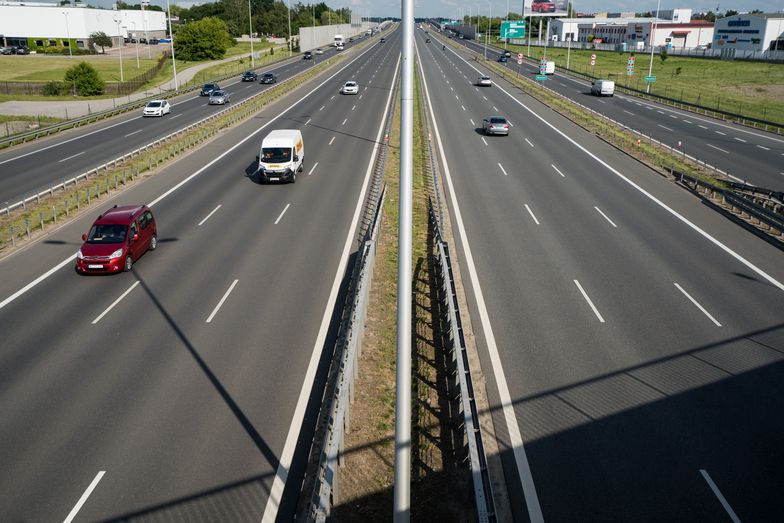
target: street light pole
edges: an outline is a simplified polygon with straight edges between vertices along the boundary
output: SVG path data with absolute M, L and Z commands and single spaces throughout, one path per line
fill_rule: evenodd
M 507 0 L 506 12 L 505 19 L 508 23 L 509 19 L 508 17 L 509 11 L 509 0 Z M 504 48 L 506 51 L 508 44 L 508 26 L 507 29 L 507 33 L 504 39 Z
M 69 58 L 72 58 L 72 48 L 70 40 L 70 36 L 69 25 L 68 21 L 69 13 L 66 11 L 62 11 L 65 17 L 67 34 L 68 47 L 69 51 Z
M 141 68 L 140 67 L 139 55 L 138 46 L 138 40 L 139 39 L 135 38 L 136 42 L 135 47 L 136 53 L 137 69 Z M 136 32 L 136 22 L 134 21 L 129 22 L 134 25 L 134 35 Z
M 658 19 L 659 15 L 659 11 L 661 0 L 657 0 L 657 5 L 656 16 L 651 25 L 651 32 L 650 39 L 651 53 L 649 65 L 649 69 L 648 76 L 652 76 L 652 69 L 654 49 L 654 41 L 656 26 Z M 649 93 L 650 91 L 651 82 L 646 82 L 646 93 Z
M 289 53 L 289 57 L 293 56 L 292 55 L 292 46 L 291 23 L 290 0 L 287 3 L 288 26 Z
M 176 66 L 174 46 L 174 37 L 172 29 L 170 7 L 169 0 L 167 0 L 167 14 L 169 30 L 169 35 L 170 45 L 172 56 L 173 77 L 174 83 L 174 88 L 175 92 L 178 91 L 178 86 Z
M 492 13 L 492 6 L 489 0 L 485 0 L 488 4 L 489 10 L 488 17 L 488 21 L 486 37 L 484 52 L 484 59 L 487 60 L 487 47 L 489 43 L 489 37 L 491 25 Z
M 118 38 L 119 40 L 119 46 L 120 68 L 120 77 L 121 83 L 124 82 L 122 59 L 123 36 L 121 32 L 120 27 L 121 20 L 119 17 L 113 20 L 117 23 Z
M 251 57 L 252 69 L 256 68 L 255 67 L 255 63 L 253 47 L 253 30 L 252 21 L 251 4 L 250 0 L 248 0 L 249 24 L 249 35 L 250 39 Z

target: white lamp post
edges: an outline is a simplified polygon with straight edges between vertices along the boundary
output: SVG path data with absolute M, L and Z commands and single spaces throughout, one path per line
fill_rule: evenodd
M 291 24 L 290 1 L 290 0 L 287 3 L 288 26 L 288 28 L 289 57 L 291 57 L 292 53 L 292 45 Z
M 135 47 L 136 53 L 137 69 L 141 68 L 140 67 L 139 53 L 138 46 L 138 39 L 136 38 L 135 37 L 136 43 Z M 134 30 L 134 35 L 136 32 L 136 21 L 132 21 L 129 23 L 133 24 Z
M 63 13 L 65 17 L 67 34 L 67 38 L 69 53 L 69 58 L 72 58 L 72 48 L 70 40 L 70 36 L 69 25 L 68 20 L 69 12 L 65 10 L 61 12 Z
M 491 25 L 492 11 L 492 6 L 489 0 L 484 0 L 487 2 L 489 10 L 488 19 L 486 38 L 485 44 L 484 55 L 485 60 L 487 60 L 487 47 L 489 43 L 489 37 Z
M 249 35 L 250 39 L 251 57 L 252 69 L 256 68 L 255 67 L 255 63 L 253 47 L 253 30 L 252 21 L 251 4 L 250 0 L 248 0 L 249 24 Z
M 178 90 L 178 86 L 176 66 L 175 58 L 174 43 L 173 44 L 174 37 L 172 29 L 171 20 L 171 16 L 169 0 L 167 0 L 167 11 L 169 31 L 170 49 L 171 47 L 173 72 L 174 88 L 176 92 Z
M 654 20 L 651 25 L 651 32 L 650 39 L 651 53 L 649 65 L 649 69 L 648 76 L 652 76 L 652 70 L 654 47 L 654 42 L 656 26 L 658 20 L 660 4 L 661 0 L 658 0 L 657 5 L 656 16 Z M 646 93 L 649 93 L 650 91 L 651 82 L 646 82 Z
M 121 30 L 121 19 L 119 17 L 114 19 L 117 25 L 117 29 L 119 42 L 119 46 L 120 68 L 120 78 L 121 82 L 124 82 L 122 58 L 123 36 Z

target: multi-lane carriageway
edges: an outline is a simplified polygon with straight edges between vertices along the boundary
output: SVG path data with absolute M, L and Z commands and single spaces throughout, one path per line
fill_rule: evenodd
M 781 251 L 700 203 L 697 199 L 490 73 L 495 85 L 486 89 L 474 85 L 479 74 L 486 73 L 481 61 L 467 60 L 465 51 L 425 41 L 424 31 L 415 31 L 423 84 L 434 118 L 433 128 L 471 316 L 512 507 L 516 521 L 778 521 L 784 509 L 778 486 L 783 484 L 784 386 L 784 261 Z M 482 136 L 481 119 L 496 113 L 510 119 L 509 137 Z M 632 112 L 636 104 L 616 97 L 610 102 Z
M 0 520 L 18 521 L 93 521 L 142 517 L 178 520 L 233 521 L 292 519 L 314 419 L 310 395 L 321 398 L 322 368 L 335 341 L 330 321 L 349 258 L 356 250 L 356 226 L 381 126 L 399 66 L 399 35 L 394 33 L 355 54 L 326 78 L 293 89 L 290 95 L 149 179 L 105 202 L 26 249 L 0 261 L 0 323 L 3 327 L 0 355 L 0 493 Z M 93 219 L 105 206 L 137 202 L 150 203 L 158 222 L 159 248 L 143 256 L 130 272 L 110 277 L 81 277 L 73 271 L 73 256 Z M 271 129 L 300 127 L 306 143 L 305 171 L 291 185 L 258 185 L 248 177 L 262 137 Z M 350 78 L 359 82 L 362 91 L 356 96 L 339 96 L 339 87 Z

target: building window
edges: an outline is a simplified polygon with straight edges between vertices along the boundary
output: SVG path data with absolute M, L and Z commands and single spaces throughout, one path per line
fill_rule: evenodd
M 39 47 L 43 47 L 44 45 L 44 44 L 43 40 L 36 40 L 35 43 L 35 45 Z
M 63 40 L 62 43 L 63 43 L 63 47 L 70 47 L 70 41 L 66 40 Z
M 49 40 L 48 42 L 50 47 L 55 47 L 57 46 L 57 42 L 54 40 Z
M 76 43 L 78 48 L 84 48 L 85 46 L 84 41 L 78 39 Z

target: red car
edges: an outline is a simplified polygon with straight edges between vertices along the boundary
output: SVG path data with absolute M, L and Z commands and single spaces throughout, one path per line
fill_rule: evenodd
M 531 11 L 536 12 L 544 13 L 549 12 L 555 12 L 556 6 L 554 2 L 550 0 L 533 0 L 531 6 Z
M 134 263 L 148 250 L 155 250 L 157 246 L 157 233 L 156 222 L 150 209 L 145 205 L 115 206 L 98 216 L 88 234 L 82 236 L 83 244 L 77 254 L 76 265 L 77 271 L 83 274 L 94 273 L 114 273 L 124 271 L 130 271 Z

